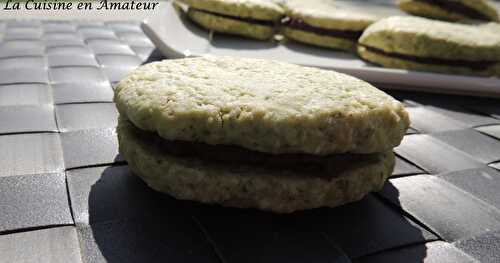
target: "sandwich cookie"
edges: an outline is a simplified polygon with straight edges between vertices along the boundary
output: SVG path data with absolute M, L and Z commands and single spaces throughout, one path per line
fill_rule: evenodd
M 329 48 L 355 51 L 358 38 L 360 37 L 364 29 L 371 24 L 376 21 L 376 18 L 370 15 L 361 13 L 357 11 L 339 8 L 330 3 L 323 1 L 302 1 L 296 0 L 287 2 L 283 5 L 287 16 L 282 22 L 282 31 L 283 35 L 290 39 L 304 43 Z
M 442 20 L 454 21 L 468 19 L 491 21 L 499 21 L 499 17 L 498 12 L 494 6 L 487 0 L 398 0 L 397 3 L 402 10 L 411 14 Z
M 392 17 L 381 20 L 367 28 L 359 41 L 358 54 L 365 60 L 386 67 L 403 69 L 468 75 L 491 76 L 500 76 L 500 35 L 484 25 L 474 25 L 458 24 L 408 16 L 409 17 Z
M 275 32 L 275 25 L 279 22 L 283 15 L 283 10 L 279 5 L 271 1 L 261 0 L 206 0 L 202 1 L 196 0 L 177 0 L 189 6 L 187 14 L 190 19 L 204 28 L 217 32 L 238 35 L 261 40 L 271 39 Z
M 141 66 L 117 85 L 114 100 L 120 114 L 118 133 L 120 152 L 134 173 L 143 179 L 152 188 L 178 198 L 235 207 L 249 207 L 282 213 L 325 206 L 332 207 L 358 200 L 371 191 L 379 190 L 393 170 L 394 156 L 392 149 L 400 143 L 409 125 L 408 115 L 401 103 L 365 82 L 336 72 L 265 60 L 207 56 L 203 57 L 157 62 Z

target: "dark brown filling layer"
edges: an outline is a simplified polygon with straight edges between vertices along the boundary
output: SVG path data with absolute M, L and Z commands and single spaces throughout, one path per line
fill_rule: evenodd
M 306 23 L 301 19 L 287 18 L 281 23 L 285 26 L 296 29 L 304 31 L 311 32 L 316 34 L 329 36 L 334 37 L 343 38 L 355 41 L 362 35 L 363 31 L 340 30 L 328 29 L 312 26 Z
M 458 13 L 470 18 L 482 20 L 491 20 L 489 17 L 482 13 L 468 6 L 463 4 L 458 1 L 440 0 L 415 0 L 417 1 L 425 3 L 432 4 L 438 6 L 443 9 L 452 11 L 453 12 Z
M 457 67 L 466 67 L 471 69 L 480 71 L 481 70 L 485 70 L 489 67 L 493 66 L 494 64 L 499 62 L 493 61 L 472 61 L 462 60 L 456 59 L 458 60 L 452 60 L 436 58 L 424 57 L 420 57 L 391 52 L 386 52 L 382 50 L 364 45 L 361 46 L 365 47 L 368 51 L 390 57 L 395 58 L 426 64 L 439 65 Z
M 287 170 L 297 172 L 305 172 L 307 176 L 312 176 L 329 179 L 341 175 L 346 171 L 350 171 L 360 166 L 382 162 L 383 154 L 338 154 L 326 156 L 319 156 L 307 154 L 272 154 L 253 151 L 237 146 L 223 145 L 209 145 L 204 143 L 181 141 L 172 141 L 163 139 L 155 133 L 141 130 L 130 125 L 134 135 L 144 143 L 155 147 L 163 153 L 179 157 L 192 158 L 225 166 L 229 169 L 237 169 L 243 166 L 252 166 L 262 168 L 280 170 Z
M 263 20 L 250 18 L 246 18 L 228 15 L 199 9 L 197 9 L 190 7 L 193 10 L 197 10 L 195 11 L 206 13 L 212 15 L 221 17 L 229 19 L 238 20 L 240 21 L 249 23 L 262 25 L 267 26 L 274 26 L 274 21 L 268 20 Z

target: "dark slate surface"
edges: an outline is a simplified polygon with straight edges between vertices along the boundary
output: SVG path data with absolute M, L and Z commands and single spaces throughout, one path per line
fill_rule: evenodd
M 4 41 L 0 46 L 0 58 L 9 57 L 14 57 L 35 56 L 44 56 L 44 48 L 42 40 L 11 40 L 9 41 Z
M 496 161 L 500 161 L 500 141 L 483 134 L 472 129 L 466 129 L 464 130 L 450 131 L 441 133 L 433 134 L 432 136 L 465 153 L 472 157 L 474 159 L 483 163 L 490 163 Z
M 431 106 L 426 107 L 438 113 L 445 115 L 455 120 L 457 120 L 463 123 L 469 128 L 480 126 L 496 124 L 500 124 L 500 120 L 498 119 L 472 111 L 458 105 L 451 106 L 449 105 L 445 107 Z
M 461 240 L 455 243 L 455 247 L 456 246 L 472 256 L 481 262 L 490 263 L 494 263 L 499 262 L 500 256 L 500 231 L 496 231 L 492 231 L 467 239 Z
M 406 110 L 410 113 L 411 127 L 420 132 L 425 133 L 444 131 L 451 130 L 457 130 L 465 128 L 467 126 L 465 123 L 442 114 L 425 107 L 410 107 Z M 439 123 L 441 125 L 435 125 L 435 123 Z
M 380 193 L 372 194 L 360 201 L 333 209 L 319 209 L 287 215 L 276 215 L 252 210 L 232 209 L 178 200 L 154 191 L 133 174 L 119 155 L 115 128 L 118 114 L 112 101 L 112 87 L 128 72 L 146 61 L 162 60 L 136 22 L 64 21 L 0 21 L 0 105 L 0 262 L 313 262 L 499 262 L 500 200 L 499 194 L 500 182 L 500 104 L 498 100 L 392 91 L 392 95 L 403 101 L 411 116 L 412 126 L 402 144 L 396 148 L 397 158 L 393 176 Z
M 73 226 L 67 226 L 63 227 L 57 227 L 45 229 L 0 236 L 0 255 L 2 255 L 1 262 L 40 262 L 63 263 L 73 262 L 78 263 L 82 262 L 81 259 L 80 248 L 76 228 Z
M 406 135 L 400 146 L 396 147 L 394 151 L 406 159 L 411 161 L 420 167 L 432 174 L 465 169 L 481 167 L 485 165 L 484 164 L 476 160 L 471 156 L 439 140 L 428 134 Z
M 0 206 L 2 213 L 0 213 L 0 232 L 21 230 L 19 229 L 58 225 L 73 224 L 73 220 L 70 212 L 64 174 L 58 173 L 56 174 L 46 174 L 19 176 L 0 177 Z
M 112 103 L 83 103 L 79 104 L 65 104 L 56 106 L 56 114 L 59 127 L 64 132 L 88 129 L 105 128 L 112 128 L 116 127 L 118 117 L 118 113 L 114 104 Z
M 97 66 L 97 63 L 94 57 L 89 55 L 69 54 L 52 54 L 47 56 L 48 63 L 50 67 L 62 67 L 79 66 L 83 67 L 88 66 L 88 67 Z
M 500 140 L 500 125 L 493 125 L 489 126 L 483 126 L 475 129 L 483 133 Z
M 87 67 L 69 66 L 67 67 L 60 67 L 50 68 L 49 73 L 51 78 L 51 82 L 55 84 L 72 83 L 101 83 L 103 84 L 108 81 L 107 79 L 100 69 L 95 67 Z
M 14 57 L 4 58 L 0 59 L 0 69 L 10 69 L 31 68 L 37 69 L 40 68 L 45 68 L 46 64 L 45 60 L 43 56 L 27 56 L 25 57 Z
M 100 55 L 104 54 L 121 55 L 135 55 L 134 51 L 126 44 L 123 44 L 120 40 L 116 39 L 96 39 L 92 40 L 88 40 L 87 42 L 88 44 L 95 54 Z
M 182 202 L 176 202 L 170 197 L 158 194 L 149 188 L 139 179 L 131 174 L 127 166 L 116 166 L 112 167 L 99 167 L 74 170 L 67 172 L 69 193 L 72 201 L 72 206 L 75 222 L 80 224 L 95 223 L 134 218 L 154 218 L 163 214 L 183 215 Z
M 439 241 L 416 245 L 372 255 L 365 257 L 358 261 L 354 261 L 357 263 L 384 263 L 388 262 L 395 263 L 478 263 L 473 258 L 458 249 L 454 246 L 448 243 Z
M 500 209 L 500 172 L 492 168 L 484 167 L 486 168 L 474 169 L 457 171 L 439 175 L 439 177 L 472 194 L 476 197 L 494 206 L 498 209 Z
M 40 68 L 24 68 L 20 69 L 12 68 L 7 69 L 0 69 L 0 85 L 9 84 L 33 83 L 47 83 L 48 79 L 46 69 Z
M 44 36 L 44 42 L 47 49 L 47 50 L 52 47 L 63 46 L 73 46 L 84 45 L 84 40 L 76 36 L 74 33 L 70 32 L 47 32 Z
M 396 161 L 395 166 L 393 173 L 393 177 L 398 176 L 414 175 L 417 174 L 425 173 L 423 170 L 418 167 L 399 157 L 396 157 Z
M 500 171 L 500 162 L 496 163 L 494 163 L 489 165 L 489 166 L 494 168 Z
M 348 255 L 354 258 L 373 253 L 379 251 L 388 249 L 436 239 L 436 236 L 422 228 L 374 196 L 370 195 L 359 202 L 343 206 L 336 209 L 322 209 L 316 211 L 306 212 L 296 220 L 294 226 L 298 226 L 302 221 L 310 223 L 304 226 L 306 229 L 311 228 L 307 225 L 313 225 L 316 230 L 325 233 L 329 238 L 345 250 Z M 392 228 L 386 228 L 388 224 Z M 371 220 L 364 220 L 369 217 Z
M 195 227 L 189 218 L 181 217 L 172 217 L 159 220 L 147 219 L 137 221 L 131 220 L 126 220 L 112 221 L 91 225 L 84 225 L 78 227 L 81 251 L 83 262 L 212 262 L 216 263 L 221 262 L 208 241 Z
M 2 120 L 2 124 L 0 127 L 0 133 L 6 134 L 9 133 L 38 132 L 54 132 L 58 130 L 54 116 L 54 109 L 53 105 L 24 105 L 22 106 L 0 106 L 0 119 Z
M 34 134 L 26 134 L 4 135 L 0 136 L 0 147 L 3 156 L 0 159 L 0 176 L 25 175 L 29 174 L 50 173 L 60 172 L 64 171 L 64 164 L 60 139 L 58 134 L 42 133 L 36 133 Z
M 380 194 L 386 198 L 391 202 L 399 206 L 435 232 L 446 241 L 455 241 L 464 237 L 469 237 L 494 229 L 500 229 L 500 210 L 477 199 L 471 194 L 450 184 L 436 176 L 428 175 L 418 175 L 409 177 L 390 179 Z
M 7 106 L 26 106 L 30 105 L 35 106 L 41 105 L 52 104 L 53 100 L 50 91 L 50 87 L 45 84 L 19 84 L 17 85 L 5 85 L 1 86 L 0 91 L 0 107 Z
M 103 128 L 101 129 L 88 129 L 62 133 L 61 138 L 65 165 L 66 169 L 71 169 L 80 167 L 112 164 L 121 160 L 118 154 L 118 146 L 115 128 Z
M 198 216 L 202 228 L 213 243 L 215 248 L 223 258 L 223 262 L 350 262 L 349 258 L 329 240 L 327 236 L 318 231 L 308 230 L 301 226 L 296 226 L 301 222 L 285 217 L 278 217 L 257 213 L 243 214 L 239 211 L 229 211 L 207 214 Z M 239 238 L 243 236 L 247 238 Z
M 95 83 L 91 84 L 87 83 L 68 83 L 66 84 L 53 84 L 52 89 L 53 99 L 55 103 L 60 104 L 77 103 L 100 102 L 112 102 L 113 98 L 113 91 L 110 83 Z
M 489 115 L 495 118 L 500 119 L 500 105 L 496 104 L 482 104 L 474 103 L 470 103 L 465 106 L 469 109 L 485 115 Z
M 59 55 L 66 55 L 77 54 L 80 56 L 86 56 L 93 57 L 94 55 L 89 47 L 85 46 L 83 39 L 81 44 L 62 43 L 58 45 L 50 46 L 46 47 L 46 55 L 48 56 Z M 59 39 L 66 39 L 64 38 L 56 38 Z M 75 38 L 77 36 L 71 35 Z

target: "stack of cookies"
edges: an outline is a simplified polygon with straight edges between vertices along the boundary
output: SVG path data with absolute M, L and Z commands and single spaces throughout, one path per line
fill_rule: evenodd
M 211 31 L 242 36 L 262 40 L 271 39 L 275 34 L 280 32 L 289 39 L 317 46 L 351 51 L 355 51 L 357 41 L 366 27 L 377 20 L 374 16 L 357 11 L 341 9 L 335 6 L 332 1 L 320 0 L 284 0 L 280 1 L 262 0 L 208 0 L 204 1 L 192 0 L 178 0 L 188 6 L 187 14 L 190 19 L 199 25 Z
M 424 18 L 407 16 L 409 17 L 391 17 L 380 21 L 369 27 L 360 39 L 358 52 L 361 57 L 367 61 L 387 67 L 424 71 L 483 76 L 500 76 L 500 34 L 486 27 L 437 21 Z
M 134 173 L 155 190 L 169 194 L 176 198 L 233 207 L 254 208 L 281 213 L 326 206 L 333 207 L 358 200 L 370 192 L 379 190 L 392 172 L 394 165 L 393 148 L 400 143 L 409 125 L 408 115 L 402 104 L 364 81 L 336 72 L 265 60 L 206 56 L 202 57 L 156 62 L 142 66 L 130 74 L 117 85 L 114 99 L 120 114 L 118 133 L 120 152 Z

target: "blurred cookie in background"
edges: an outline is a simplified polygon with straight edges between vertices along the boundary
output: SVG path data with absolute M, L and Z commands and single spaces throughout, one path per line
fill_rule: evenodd
M 279 22 L 283 15 L 283 11 L 281 7 L 273 1 L 263 0 L 206 0 L 202 1 L 194 0 L 177 0 L 188 6 L 187 15 L 193 21 L 204 28 L 216 32 L 237 35 L 255 39 L 264 40 L 272 38 L 275 32 L 275 25 Z
M 360 37 L 365 28 L 377 20 L 377 18 L 367 13 L 363 13 L 358 10 L 353 10 L 336 7 L 334 1 L 322 1 L 318 0 L 312 1 L 288 0 L 283 5 L 287 17 L 282 22 L 282 34 L 288 38 L 299 42 L 328 48 L 355 51 L 358 38 Z
M 490 76 L 500 76 L 500 34 L 492 32 L 495 25 L 484 25 L 462 24 L 433 20 L 425 18 L 409 16 L 396 16 L 381 20 L 368 27 L 359 40 L 358 53 L 363 60 L 386 67 L 422 71 L 469 75 Z
M 406 12 L 414 15 L 443 20 L 454 21 L 468 19 L 490 21 L 499 21 L 498 11 L 492 3 L 487 0 L 398 0 L 397 3 L 400 8 Z

